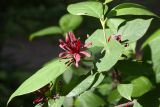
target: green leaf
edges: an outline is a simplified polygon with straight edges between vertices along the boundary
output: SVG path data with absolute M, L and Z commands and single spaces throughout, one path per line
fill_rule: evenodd
M 105 52 L 105 54 L 103 58 L 99 60 L 101 61 L 99 62 L 97 62 L 96 65 L 98 69 L 99 72 L 107 71 L 111 69 L 117 62 L 122 54 L 122 53 L 124 49 L 124 47 L 119 43 L 115 40 L 110 40 L 112 41 L 108 42 L 107 47 L 104 48 Z
M 59 99 L 55 99 L 54 101 L 54 99 L 50 99 L 48 102 L 48 107 L 61 107 L 64 101 L 65 97 L 60 97 Z
M 122 98 L 117 89 L 113 89 L 115 90 L 112 90 L 108 96 L 107 101 L 112 104 L 114 104 L 118 103 L 121 98 Z
M 73 97 L 66 97 L 63 103 L 63 107 L 73 107 L 74 99 Z
M 154 32 L 154 33 L 150 35 L 148 39 L 143 43 L 142 48 L 143 48 L 149 44 L 150 43 L 154 41 L 155 39 L 160 37 L 160 29 L 159 29 Z
M 98 18 L 102 18 L 103 17 L 103 13 L 104 11 L 104 14 L 107 12 L 108 8 L 109 7 L 105 6 L 105 10 L 103 11 L 103 6 L 100 2 L 88 1 L 84 2 L 82 2 L 69 5 L 67 9 L 69 13 L 76 15 L 85 15 L 94 17 Z
M 93 93 L 89 91 L 85 92 L 78 97 L 75 102 L 75 106 L 78 107 L 101 107 L 105 105 L 105 103 L 100 97 Z
M 54 80 L 64 72 L 66 68 L 65 64 L 61 62 L 58 60 L 53 60 L 55 61 L 51 62 L 38 71 L 33 75 L 22 83 L 18 89 L 12 94 L 8 101 L 8 104 L 14 97 L 30 93 L 35 91 L 41 88 L 46 85 L 53 80 Z
M 125 40 L 129 40 L 129 42 L 134 42 L 141 38 L 147 31 L 151 23 L 152 19 L 145 20 L 143 19 L 134 19 L 136 20 L 129 21 L 123 26 L 119 29 L 118 33 L 121 35 L 122 35 L 122 39 Z
M 64 32 L 67 32 L 75 30 L 82 22 L 82 20 L 83 20 L 81 16 L 71 15 L 72 14 L 67 14 L 63 16 L 62 16 L 59 22 L 59 24 L 61 28 Z
M 151 54 L 152 52 L 151 56 L 153 63 L 153 68 L 155 72 L 156 78 L 157 83 L 160 83 L 160 65 L 159 67 L 160 63 L 160 53 L 159 55 L 160 51 L 160 47 L 159 49 L 160 43 L 160 34 L 158 38 L 158 36 L 156 37 L 154 38 L 156 39 L 151 40 L 148 45 L 149 45 L 149 46 L 151 50 Z
M 107 84 L 102 84 L 97 87 L 98 91 L 104 96 L 110 94 L 111 91 L 113 87 L 112 88 L 112 84 L 109 84 L 105 83 Z
M 153 88 L 152 84 L 149 79 L 143 76 L 142 76 L 140 77 L 139 77 L 131 81 L 131 82 L 133 86 L 132 98 L 133 97 L 139 97 L 151 90 Z
M 72 78 L 73 74 L 73 72 L 69 70 L 67 70 L 67 71 L 63 73 L 63 78 L 66 83 L 69 84 Z
M 85 79 L 71 91 L 67 96 L 67 97 L 71 97 L 76 96 L 82 93 L 88 89 L 92 84 L 95 78 L 96 73 L 95 75 L 91 75 L 89 76 Z
M 119 18 L 111 18 L 107 20 L 107 26 L 111 29 L 114 34 L 117 34 L 118 32 L 118 27 L 126 20 Z
M 154 16 L 159 17 L 157 15 L 148 10 L 143 6 L 138 4 L 130 3 L 124 3 L 122 4 L 121 4 L 115 7 L 108 13 L 108 17 L 118 16 L 127 15 L 141 15 Z
M 97 80 L 92 87 L 93 89 L 97 87 L 103 80 L 105 76 L 101 73 L 100 74 Z
M 35 107 L 41 107 L 45 104 L 40 103 L 34 106 Z
M 68 69 L 68 70 L 74 74 L 79 76 L 84 75 L 85 75 L 89 72 L 90 72 L 91 69 L 89 68 L 87 68 L 80 66 L 78 68 L 73 65 Z
M 36 37 L 41 37 L 47 35 L 60 34 L 64 33 L 63 32 L 61 28 L 57 26 L 50 26 L 52 27 L 48 27 L 34 33 L 30 35 L 29 40 L 32 40 Z
M 88 48 L 99 47 L 104 47 L 106 44 L 104 36 L 103 31 L 102 29 L 100 29 L 96 30 L 93 34 L 90 35 L 92 36 L 88 36 L 90 37 L 85 41 L 88 42 L 92 42 L 92 45 Z M 110 29 L 106 29 L 105 31 L 107 35 L 107 37 L 111 36 L 113 34 Z M 107 41 L 107 40 L 106 39 L 106 41 Z
M 120 95 L 129 100 L 131 100 L 132 91 L 133 89 L 133 85 L 131 84 L 119 84 L 117 88 L 119 93 L 120 93 Z
M 133 106 L 134 107 L 143 107 L 136 101 Z
M 114 0 L 105 0 L 104 4 L 106 4 L 112 2 Z

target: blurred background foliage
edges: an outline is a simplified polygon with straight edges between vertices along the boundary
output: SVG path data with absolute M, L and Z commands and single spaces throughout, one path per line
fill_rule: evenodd
M 67 13 L 66 9 L 68 4 L 76 2 L 84 1 L 86 0 L 1 0 L 0 3 L 0 107 L 5 107 L 8 99 L 12 92 L 14 92 L 17 87 L 27 78 L 40 68 L 43 64 L 57 56 L 59 52 L 58 43 L 58 39 L 62 36 L 46 36 L 41 38 L 37 38 L 32 41 L 29 41 L 30 34 L 43 28 L 50 27 L 48 26 L 58 25 L 60 19 L 63 15 Z M 86 38 L 85 34 L 91 34 L 95 30 L 100 27 L 99 22 L 93 18 L 87 17 L 83 17 L 83 21 L 79 28 L 75 30 L 75 34 L 82 35 L 81 39 Z M 160 0 L 113 0 L 115 1 L 109 4 L 109 8 L 113 7 L 120 3 L 127 2 L 132 2 L 144 5 L 145 6 L 158 15 L 160 15 L 160 6 L 159 8 Z M 13 107 L 33 107 L 32 103 L 33 97 L 32 95 L 27 95 L 20 98 L 17 98 L 8 106 Z

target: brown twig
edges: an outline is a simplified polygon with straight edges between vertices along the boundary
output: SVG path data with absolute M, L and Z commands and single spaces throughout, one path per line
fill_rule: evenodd
M 134 103 L 138 101 L 136 100 L 131 101 L 123 104 L 121 104 L 114 107 L 123 107 L 130 106 L 136 104 Z

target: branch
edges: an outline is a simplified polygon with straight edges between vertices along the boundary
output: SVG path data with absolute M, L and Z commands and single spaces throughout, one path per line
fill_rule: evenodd
M 123 104 L 121 104 L 114 107 L 126 107 L 136 104 L 134 103 L 138 101 L 136 100 L 131 101 Z

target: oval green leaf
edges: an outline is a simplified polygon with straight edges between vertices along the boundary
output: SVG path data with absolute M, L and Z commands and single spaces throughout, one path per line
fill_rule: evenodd
M 59 22 L 59 24 L 61 28 L 64 32 L 67 32 L 75 30 L 82 22 L 82 20 L 83 20 L 81 16 L 71 15 L 72 14 L 67 14 L 63 16 L 62 16 Z
M 85 15 L 94 17 L 98 18 L 102 18 L 103 17 L 103 13 L 104 14 L 107 12 L 108 8 L 106 5 L 104 10 L 103 11 L 103 7 L 102 3 L 98 2 L 90 1 L 85 1 L 87 2 L 82 2 L 69 5 L 67 9 L 69 13 L 76 15 Z
M 121 96 L 129 100 L 131 100 L 132 91 L 133 89 L 133 85 L 131 84 L 119 84 L 117 88 L 119 93 L 120 93 Z
M 129 43 L 134 42 L 141 38 L 147 31 L 151 23 L 152 19 L 146 19 L 148 20 L 140 19 L 134 19 L 136 20 L 129 21 L 123 26 L 119 29 L 118 34 L 122 35 L 122 39 L 124 40 L 128 40 Z
M 110 17 L 118 16 L 127 15 L 141 15 L 154 16 L 159 17 L 157 15 L 148 10 L 143 6 L 138 4 L 130 3 L 125 3 L 121 4 L 115 7 L 109 12 L 107 16 Z

